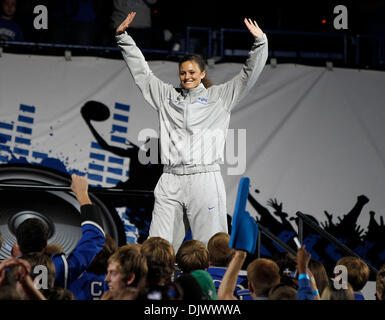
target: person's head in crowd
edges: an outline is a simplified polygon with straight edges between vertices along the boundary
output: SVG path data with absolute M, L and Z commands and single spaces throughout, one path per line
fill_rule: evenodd
M 0 300 L 23 300 L 24 297 L 17 287 L 17 282 L 18 266 L 10 266 L 9 262 L 11 258 L 10 259 L 6 259 L 0 262 Z
M 140 249 L 142 253 L 145 257 L 147 261 L 148 270 L 147 279 L 147 286 L 158 285 L 167 285 L 171 283 L 172 277 L 174 273 L 175 257 L 175 252 L 173 246 L 166 240 L 160 237 L 152 237 L 146 239 L 142 244 Z
M 370 274 L 370 270 L 367 264 L 362 260 L 356 257 L 352 256 L 345 256 L 337 261 L 336 265 L 342 265 L 346 267 L 348 274 L 348 281 L 351 285 L 355 293 L 356 292 L 360 292 L 364 287 L 369 279 Z
M 212 236 L 209 240 L 207 247 L 209 254 L 209 261 L 210 265 L 218 267 L 227 267 L 235 253 L 235 249 L 229 247 L 230 235 L 224 232 L 219 232 Z
M 118 246 L 115 241 L 110 235 L 106 234 L 106 239 L 105 244 L 103 248 L 95 257 L 92 261 L 90 265 L 87 269 L 88 272 L 93 273 L 99 275 L 107 274 L 108 260 L 112 254 L 113 254 L 118 250 Z
M 101 300 L 137 300 L 139 295 L 140 290 L 138 288 L 130 287 L 126 287 L 121 290 L 117 291 L 106 291 L 101 298 Z
M 75 300 L 75 298 L 73 294 L 70 290 L 64 288 L 58 287 L 53 287 L 42 291 L 43 295 L 48 299 L 46 300 Z
M 321 300 L 355 300 L 354 293 L 352 286 L 348 283 L 346 289 L 342 287 L 343 288 L 336 288 L 332 281 L 332 283 L 325 287 L 321 295 Z
M 213 280 L 211 276 L 207 271 L 203 270 L 196 270 L 191 272 L 191 274 L 198 282 L 202 290 L 202 299 L 205 300 L 218 300 L 217 294 L 216 293 L 216 289 Z
M 269 300 L 297 300 L 297 288 L 293 285 L 291 285 L 287 282 L 280 282 L 280 283 L 272 287 L 269 292 L 268 297 Z
M 24 258 L 19 258 L 11 257 L 4 260 L 0 263 L 0 291 L 5 290 L 9 290 L 9 299 L 22 300 L 45 300 L 44 296 L 39 290 L 43 289 L 43 287 L 48 288 L 50 275 L 47 267 L 43 265 L 39 268 L 41 282 L 33 279 L 34 273 L 36 270 L 31 265 L 29 261 Z M 4 295 L 2 299 L 8 299 Z
M 1 17 L 8 20 L 12 19 L 15 16 L 17 7 L 17 0 L 1 0 Z
M 148 271 L 146 260 L 137 246 L 133 245 L 131 246 L 125 246 L 124 248 L 120 248 L 113 254 L 109 257 L 108 262 L 107 275 L 105 279 L 108 285 L 109 290 L 113 293 L 120 291 L 128 287 L 138 287 L 142 286 Z
M 297 266 L 296 257 L 291 254 L 288 252 L 281 252 L 283 253 L 278 253 L 273 256 L 272 260 L 277 263 L 277 264 L 279 268 L 280 277 L 290 278 L 291 279 L 295 279 L 295 282 L 298 277 Z
M 130 243 L 126 244 L 122 246 L 121 246 L 117 249 L 124 250 L 125 248 L 129 249 L 134 248 L 140 251 L 141 251 L 141 246 L 143 245 L 136 243 Z
M 179 267 L 182 272 L 187 273 L 196 270 L 206 270 L 209 266 L 209 253 L 204 243 L 198 240 L 188 240 L 183 243 L 180 247 L 176 255 L 176 261 Z
M 270 259 L 263 258 L 259 258 L 254 260 L 249 264 L 247 268 L 248 288 L 253 298 L 267 298 L 270 290 L 273 286 L 277 285 L 280 281 L 279 267 L 276 262 Z
M 325 268 L 323 264 L 317 260 L 311 259 L 308 265 L 309 268 L 314 277 L 319 293 L 321 296 L 324 289 L 329 283 L 329 279 Z
M 17 244 L 22 254 L 26 254 L 32 252 L 42 252 L 47 245 L 49 231 L 47 227 L 40 219 L 34 218 L 29 218 L 22 222 L 18 227 L 16 231 L 16 236 Z
M 182 274 L 178 276 L 175 280 L 175 284 L 181 288 L 182 296 L 184 301 L 196 301 L 203 300 L 203 291 L 197 279 L 192 274 L 188 273 L 182 273 Z
M 377 273 L 376 278 L 376 295 L 378 300 L 385 300 L 385 292 L 384 294 L 385 286 L 385 265 L 383 265 Z
M 23 300 L 23 298 L 14 285 L 5 285 L 0 287 L 0 301 L 3 300 Z
M 50 243 L 49 245 L 48 243 L 44 250 L 44 253 L 51 257 L 51 256 L 55 254 L 59 254 L 64 252 L 64 250 L 62 246 L 56 243 Z
M 33 252 L 22 255 L 22 259 L 28 261 L 31 266 L 31 272 L 30 277 L 35 281 L 35 287 L 38 286 L 42 289 L 48 289 L 54 287 L 55 274 L 56 274 L 55 266 L 53 262 L 49 256 L 43 252 Z

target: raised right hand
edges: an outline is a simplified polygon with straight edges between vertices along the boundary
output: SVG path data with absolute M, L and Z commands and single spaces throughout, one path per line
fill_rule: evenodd
M 300 275 L 302 273 L 307 273 L 308 265 L 311 258 L 311 254 L 306 251 L 305 246 L 306 245 L 302 245 L 302 247 L 297 249 L 297 269 Z
M 136 14 L 136 12 L 130 12 L 124 21 L 120 24 L 116 30 L 116 35 L 119 35 L 125 32 L 128 28 L 132 22 Z
M 87 178 L 73 174 L 72 173 L 71 179 L 72 177 L 71 189 L 75 194 L 80 205 L 91 204 L 91 201 L 88 195 L 88 182 Z

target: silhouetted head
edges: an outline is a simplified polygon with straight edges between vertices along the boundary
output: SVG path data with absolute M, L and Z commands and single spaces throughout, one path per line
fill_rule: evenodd
M 81 109 L 81 115 L 83 116 L 84 120 L 89 121 L 91 120 L 96 121 L 103 121 L 107 120 L 110 116 L 110 112 L 108 107 L 104 104 L 100 102 L 96 101 L 87 101 Z
M 268 299 L 271 300 L 297 300 L 297 289 L 294 283 L 290 284 L 287 280 L 284 280 L 279 283 L 271 288 L 268 295 Z
M 19 226 L 16 231 L 16 237 L 19 248 L 22 253 L 25 254 L 33 252 L 41 252 L 46 248 L 49 232 L 47 227 L 40 219 L 34 218 L 29 218 L 22 222 Z
M 201 287 L 199 283 L 195 277 L 192 274 L 188 273 L 183 273 L 175 279 L 175 284 L 180 286 L 183 291 L 183 300 L 187 301 L 196 300 L 203 300 L 203 292 Z
M 89 272 L 100 275 L 105 274 L 107 273 L 108 261 L 109 257 L 113 254 L 118 250 L 118 246 L 113 238 L 108 234 L 106 234 L 106 239 L 105 244 L 103 248 L 95 257 L 92 261 L 87 270 Z
M 202 83 L 207 88 L 212 85 L 210 81 L 206 76 L 206 64 L 202 56 L 195 54 L 190 54 L 183 57 L 179 62 L 179 74 L 181 85 L 184 89 L 192 89 L 198 87 Z

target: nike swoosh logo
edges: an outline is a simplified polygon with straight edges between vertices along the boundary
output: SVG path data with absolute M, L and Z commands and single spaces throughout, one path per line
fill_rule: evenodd
M 215 208 L 215 206 L 213 207 L 208 207 L 208 210 L 211 210 Z

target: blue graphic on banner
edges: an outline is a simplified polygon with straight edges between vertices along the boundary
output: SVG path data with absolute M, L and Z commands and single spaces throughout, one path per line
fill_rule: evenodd
M 129 159 L 115 156 L 114 157 L 110 156 L 110 152 L 106 151 L 96 142 L 91 142 L 90 161 L 88 167 L 88 178 L 90 181 L 90 185 L 97 186 L 102 186 L 110 187 L 115 185 L 119 182 L 127 179 L 128 175 L 128 171 L 123 168 L 128 168 Z M 110 134 L 110 143 L 118 147 L 126 148 L 126 137 L 128 121 L 129 120 L 128 113 L 130 109 L 130 106 L 119 103 L 115 103 Z
M 139 234 L 138 230 L 135 225 L 131 223 L 129 218 L 128 216 L 130 212 L 130 209 L 125 207 L 119 207 L 121 208 L 116 208 L 117 212 L 123 223 L 126 237 L 126 242 L 129 243 L 136 243 L 139 236 Z
M 127 180 L 129 173 L 128 169 L 130 159 L 117 156 L 111 156 L 110 152 L 103 150 L 97 142 L 93 141 L 90 144 L 89 162 L 85 172 L 79 172 L 79 170 L 71 168 L 68 159 L 59 159 L 59 157 L 50 157 L 51 150 L 47 153 L 40 150 L 34 150 L 33 143 L 33 127 L 35 124 L 35 117 L 38 110 L 35 106 L 20 104 L 16 120 L 10 122 L 0 121 L 0 163 L 23 163 L 37 165 L 61 171 L 70 175 L 74 173 L 81 175 L 87 174 L 90 186 L 114 187 L 117 183 Z M 128 131 L 128 127 L 130 106 L 125 104 L 115 103 L 113 112 L 112 121 L 109 139 L 112 145 L 123 148 L 126 148 L 126 135 Z M 126 219 L 121 218 L 126 229 L 127 241 L 131 243 L 136 241 L 138 237 L 138 231 L 136 227 L 128 221 L 126 212 L 127 208 L 120 208 L 119 216 L 123 217 L 123 211 Z
M 19 107 L 19 113 L 17 117 L 16 123 L 12 122 L 10 123 L 0 122 L 0 162 L 7 163 L 16 162 L 35 163 L 33 155 L 31 152 L 31 143 L 32 129 L 36 108 L 33 106 L 22 104 Z M 33 159 L 28 159 L 31 155 Z
M 84 174 L 75 169 L 69 168 L 67 162 L 57 158 L 48 157 L 48 153 L 38 150 L 33 150 L 32 143 L 33 128 L 37 107 L 25 104 L 19 105 L 19 113 L 15 122 L 8 123 L 0 120 L 0 163 L 26 163 L 44 166 L 58 170 L 65 173 L 71 174 L 73 173 Z M 126 180 L 128 176 L 128 171 L 124 169 L 128 164 L 129 159 L 109 156 L 96 142 L 91 142 L 91 151 L 89 155 L 89 163 L 87 173 L 90 180 L 90 185 L 110 187 L 121 181 Z M 127 123 L 129 118 L 128 114 L 130 106 L 119 103 L 115 103 L 114 118 L 111 128 L 110 141 L 115 145 L 123 148 L 126 144 Z M 121 123 L 124 119 L 124 124 Z

